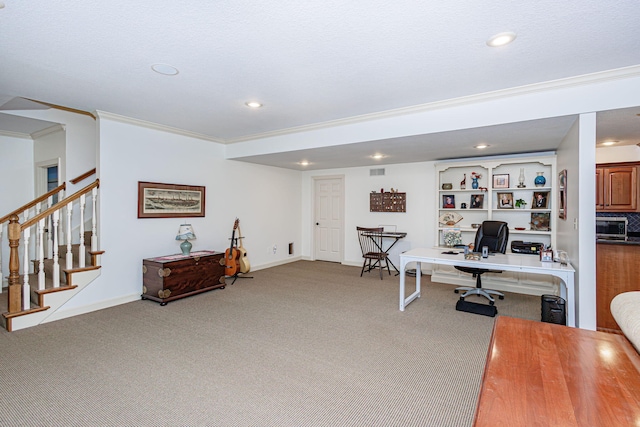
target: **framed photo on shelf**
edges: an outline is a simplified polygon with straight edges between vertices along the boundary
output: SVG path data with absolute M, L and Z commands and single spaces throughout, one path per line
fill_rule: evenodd
M 498 192 L 497 195 L 497 199 L 498 203 L 497 205 L 498 209 L 512 209 L 514 208 L 514 204 L 513 193 L 511 192 Z
M 196 186 L 147 182 L 138 182 L 138 218 L 167 218 L 190 217 L 205 217 L 205 186 Z
M 566 201 L 567 193 L 566 189 L 567 177 L 567 170 L 565 169 L 559 173 L 558 180 L 559 196 L 558 200 L 559 204 L 559 218 L 565 220 L 567 219 L 567 205 Z
M 550 231 L 550 213 L 546 212 L 534 213 L 532 211 L 531 216 L 530 229 L 533 231 Z
M 455 207 L 455 195 L 448 194 L 442 196 L 442 207 L 445 209 L 454 209 Z
M 533 209 L 544 209 L 548 208 L 549 198 L 549 192 L 547 191 L 538 191 L 533 193 L 532 208 Z
M 494 174 L 493 177 L 493 188 L 499 189 L 502 188 L 509 188 L 509 174 Z
M 473 209 L 481 209 L 483 208 L 484 194 L 472 194 L 470 200 L 470 208 Z

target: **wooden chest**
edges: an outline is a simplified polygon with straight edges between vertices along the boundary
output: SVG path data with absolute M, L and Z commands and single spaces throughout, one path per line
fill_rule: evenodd
M 152 300 L 164 305 L 171 301 L 218 288 L 223 289 L 225 284 L 224 266 L 219 263 L 224 259 L 224 253 L 209 251 L 198 251 L 185 256 L 180 254 L 151 258 L 143 260 L 143 288 L 142 299 Z

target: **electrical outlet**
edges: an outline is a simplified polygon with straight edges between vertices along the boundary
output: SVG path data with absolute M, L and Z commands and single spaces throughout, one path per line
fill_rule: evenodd
M 277 252 L 277 246 L 275 243 L 273 246 L 273 254 L 276 254 Z

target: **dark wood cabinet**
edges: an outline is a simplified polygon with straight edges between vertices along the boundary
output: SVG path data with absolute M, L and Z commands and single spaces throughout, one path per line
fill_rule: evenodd
M 609 165 L 598 165 L 596 169 L 596 211 L 625 212 L 630 212 L 637 211 L 638 207 L 637 201 L 638 197 L 638 190 L 637 165 L 633 164 L 625 165 L 619 165 L 611 164 Z
M 143 260 L 143 288 L 142 299 L 154 300 L 164 306 L 168 302 L 203 292 L 225 287 L 224 265 L 220 263 L 224 261 L 224 253 L 209 251 L 198 251 L 185 256 L 180 254 L 157 257 Z

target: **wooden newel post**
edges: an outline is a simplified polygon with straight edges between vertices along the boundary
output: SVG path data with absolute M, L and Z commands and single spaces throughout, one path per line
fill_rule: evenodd
M 20 266 L 18 249 L 19 245 L 21 230 L 19 222 L 19 217 L 16 215 L 12 215 L 9 220 L 8 229 L 8 236 L 10 251 L 9 263 L 8 292 L 8 313 L 14 313 L 22 311 L 21 298 L 22 300 L 22 286 L 20 282 L 19 270 Z

